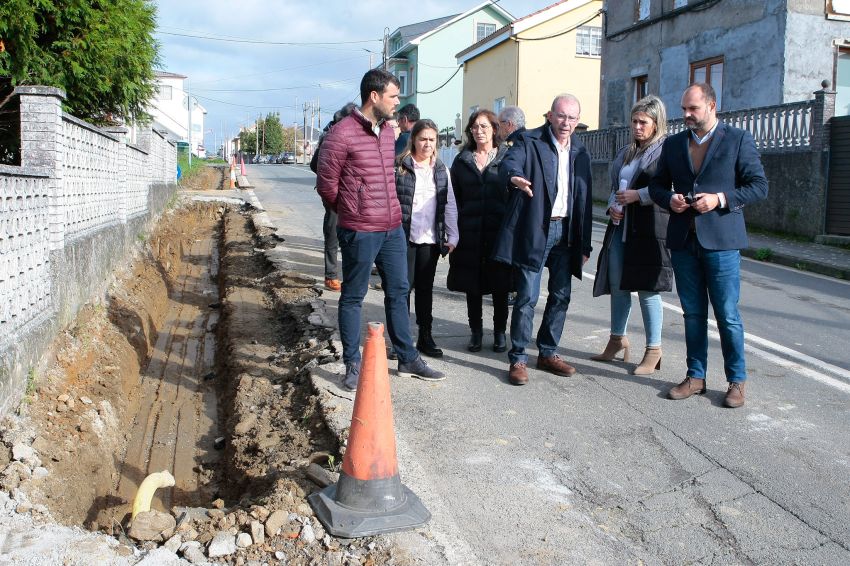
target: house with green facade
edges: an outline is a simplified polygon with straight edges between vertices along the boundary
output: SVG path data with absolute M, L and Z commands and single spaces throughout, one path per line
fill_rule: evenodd
M 474 7 L 463 13 L 408 25 L 400 27 L 390 34 L 388 39 L 386 68 L 399 79 L 401 86 L 401 106 L 412 102 L 420 109 L 421 117 L 434 120 L 441 130 L 454 130 L 457 118 L 462 120 L 464 126 L 467 117 L 463 109 L 463 69 L 457 63 L 455 54 L 489 35 L 514 20 L 512 15 L 497 5 L 488 1 Z

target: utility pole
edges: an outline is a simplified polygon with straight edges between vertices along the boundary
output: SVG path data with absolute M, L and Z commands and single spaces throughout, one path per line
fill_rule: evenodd
M 304 134 L 305 138 L 302 150 L 303 162 L 306 166 L 306 149 L 308 141 L 306 137 L 307 133 L 306 118 L 307 120 L 307 103 L 305 100 L 303 108 L 303 122 Z
M 298 103 L 298 99 L 296 95 L 295 100 L 295 107 L 294 105 L 295 118 L 293 122 L 293 151 L 295 158 L 295 162 L 297 165 L 297 119 Z
M 265 155 L 265 119 L 263 119 L 262 126 L 262 151 L 261 153 Z
M 321 108 L 319 99 L 317 96 L 317 104 L 318 124 L 318 129 L 321 133 L 322 128 L 321 121 Z
M 255 124 L 255 155 L 256 157 L 259 153 L 259 115 L 258 118 Z
M 187 133 L 189 149 L 188 158 L 188 165 L 191 169 L 192 161 L 192 103 L 189 83 L 189 79 L 187 77 L 186 82 L 187 87 L 186 89 L 187 97 L 188 119 L 188 131 Z

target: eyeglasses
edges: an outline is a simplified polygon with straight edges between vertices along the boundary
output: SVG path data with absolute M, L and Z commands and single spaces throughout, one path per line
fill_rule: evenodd
M 470 128 L 470 130 L 480 130 L 484 131 L 488 130 L 492 128 L 492 126 L 488 124 L 473 124 Z
M 581 119 L 577 116 L 571 116 L 566 114 L 560 113 L 553 113 L 554 117 L 559 120 L 563 120 L 572 123 L 577 123 Z

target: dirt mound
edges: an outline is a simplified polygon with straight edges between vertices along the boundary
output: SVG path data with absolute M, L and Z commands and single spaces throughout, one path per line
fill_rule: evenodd
M 191 190 L 220 190 L 229 189 L 229 167 L 222 165 L 207 165 L 194 172 L 187 178 L 181 180 L 181 185 L 184 189 Z

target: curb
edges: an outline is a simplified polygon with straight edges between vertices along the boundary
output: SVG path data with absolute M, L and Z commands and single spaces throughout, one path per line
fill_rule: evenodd
M 757 256 L 759 249 L 751 247 L 741 250 L 741 254 L 756 261 L 764 263 L 771 263 L 795 269 L 801 271 L 813 273 L 843 280 L 850 280 L 850 270 L 841 268 L 836 266 L 804 259 L 799 257 L 773 252 L 769 259 L 759 259 Z

